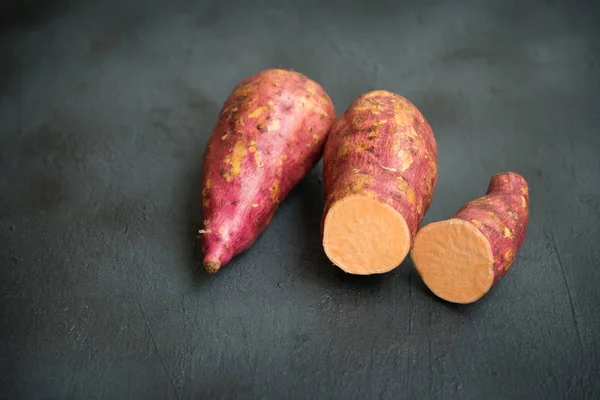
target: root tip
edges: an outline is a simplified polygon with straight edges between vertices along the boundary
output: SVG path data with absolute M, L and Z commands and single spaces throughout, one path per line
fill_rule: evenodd
M 208 274 L 213 274 L 215 273 L 220 269 L 221 265 L 218 261 L 209 261 L 203 263 L 204 268 Z

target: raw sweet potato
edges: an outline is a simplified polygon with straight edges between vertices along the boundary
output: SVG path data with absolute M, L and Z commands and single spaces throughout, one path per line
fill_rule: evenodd
M 362 275 L 385 273 L 397 267 L 405 258 L 418 228 L 430 205 L 437 181 L 437 148 L 432 129 L 419 110 L 405 98 L 391 92 L 379 90 L 366 93 L 358 97 L 344 113 L 336 120 L 325 145 L 323 165 L 326 202 L 322 219 L 322 236 L 325 253 L 332 262 L 347 273 Z
M 457 303 L 472 303 L 484 296 L 497 281 L 508 271 L 524 241 L 529 220 L 529 202 L 528 185 L 520 174 L 507 172 L 495 175 L 491 179 L 486 195 L 467 203 L 450 219 L 429 224 L 418 232 L 411 253 L 411 257 L 417 270 L 425 283 L 434 294 L 447 301 Z
M 234 89 L 224 104 L 210 138 L 204 158 L 202 201 L 204 224 L 200 239 L 204 257 L 203 264 L 208 273 L 214 273 L 238 254 L 248 249 L 270 222 L 279 204 L 320 159 L 327 134 L 335 119 L 335 110 L 330 98 L 320 85 L 300 73 L 277 69 L 269 69 L 242 80 Z

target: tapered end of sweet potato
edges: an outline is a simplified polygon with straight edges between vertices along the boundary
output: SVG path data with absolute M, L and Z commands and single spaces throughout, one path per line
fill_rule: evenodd
M 422 228 L 416 235 L 411 253 L 411 257 L 418 272 L 426 285 L 435 295 L 449 302 L 464 304 L 475 302 L 486 294 L 492 286 L 494 277 L 493 264 L 494 260 L 491 246 L 488 240 L 475 226 L 468 222 L 460 219 L 451 219 L 432 223 Z
M 363 195 L 350 195 L 334 204 L 328 211 L 324 221 L 323 236 L 323 246 L 326 254 L 333 263 L 347 273 L 359 275 L 366 275 L 386 273 L 400 265 L 408 253 L 410 245 L 410 233 L 406 222 L 402 215 L 390 206 L 376 199 Z
M 217 272 L 220 269 L 221 265 L 218 261 L 207 261 L 205 260 L 203 264 L 203 266 L 207 273 L 213 274 Z

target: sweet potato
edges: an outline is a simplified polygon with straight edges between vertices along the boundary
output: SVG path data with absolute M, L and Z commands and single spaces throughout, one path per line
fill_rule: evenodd
M 413 104 L 403 97 L 387 91 L 380 90 L 366 93 L 358 97 L 344 113 L 336 120 L 325 145 L 323 164 L 326 201 L 321 223 L 323 246 L 326 254 L 332 262 L 347 273 L 365 275 L 388 272 L 401 264 L 408 252 L 414 236 L 430 205 L 437 181 L 437 148 L 432 129 L 421 113 Z
M 472 303 L 484 296 L 497 281 L 507 273 L 524 241 L 529 221 L 529 201 L 528 186 L 524 178 L 516 173 L 507 172 L 498 174 L 492 177 L 486 195 L 467 203 L 450 219 L 429 224 L 421 229 L 416 236 L 411 253 L 411 257 L 417 270 L 425 283 L 434 294 L 447 301 L 457 303 Z
M 204 157 L 202 200 L 204 223 L 200 239 L 204 257 L 203 264 L 207 272 L 215 273 L 236 255 L 248 249 L 271 221 L 279 204 L 320 159 L 327 134 L 335 119 L 335 110 L 330 98 L 320 85 L 298 72 L 270 68 L 241 81 L 234 89 L 224 104 L 210 138 Z

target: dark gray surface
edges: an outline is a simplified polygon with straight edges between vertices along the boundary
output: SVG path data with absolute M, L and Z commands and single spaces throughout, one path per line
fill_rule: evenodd
M 600 396 L 600 160 L 600 35 L 598 7 L 583 1 L 428 1 L 319 5 L 320 1 L 235 3 L 139 1 L 115 2 L 53 0 L 6 2 L 0 10 L 0 311 L 0 398 L 8 398 L 431 398 L 591 398 Z M 193 237 L 201 222 L 199 198 L 202 154 L 219 109 L 235 82 L 262 69 L 281 65 L 305 73 L 323 84 L 340 113 L 363 91 L 382 87 L 403 94 L 420 107 L 433 126 L 440 155 L 439 184 L 426 222 L 449 217 L 463 203 L 482 194 L 492 174 L 510 169 L 524 174 L 531 186 L 531 221 L 527 239 L 510 273 L 481 302 L 460 308 L 431 297 L 408 261 L 389 275 L 363 278 L 345 276 L 326 261 L 319 240 L 319 223 L 323 202 L 320 164 L 292 193 L 254 246 L 213 277 L 197 272 Z

